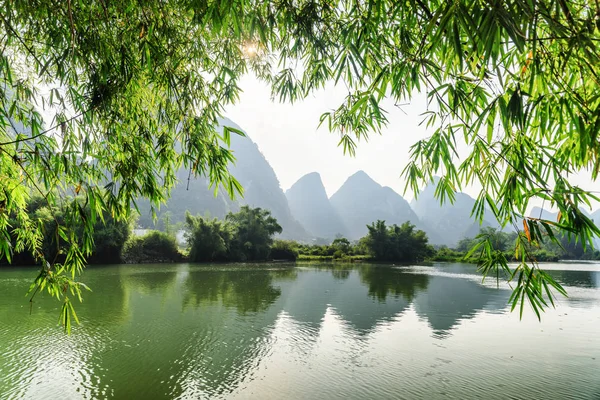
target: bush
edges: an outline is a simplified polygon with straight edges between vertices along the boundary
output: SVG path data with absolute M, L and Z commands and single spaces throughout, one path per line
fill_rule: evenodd
M 269 258 L 274 234 L 282 232 L 282 228 L 268 210 L 264 210 L 260 208 L 251 208 L 243 205 L 237 213 L 229 213 L 223 222 L 216 219 L 211 220 L 200 216 L 193 216 L 187 212 L 186 217 L 186 236 L 189 252 L 190 261 L 195 262 L 220 261 L 263 261 Z
M 295 247 L 295 243 L 291 241 L 281 240 L 275 240 L 271 248 L 270 258 L 274 260 L 284 260 L 295 261 L 298 257 L 298 252 Z
M 536 251 L 533 253 L 533 257 L 538 261 L 543 262 L 556 262 L 559 260 L 559 256 L 555 254 L 544 249 L 539 249 L 541 250 Z
M 72 204 L 69 208 L 65 204 L 75 201 L 67 196 L 60 199 L 64 206 L 52 208 L 48 207 L 44 198 L 37 196 L 29 200 L 28 207 L 29 218 L 42 226 L 41 251 L 45 259 L 64 264 L 68 244 L 58 233 L 57 226 L 68 226 L 73 229 L 78 243 L 82 246 L 84 239 L 84 225 L 79 212 L 90 218 L 89 208 L 82 203 L 74 220 L 72 214 Z M 121 262 L 121 256 L 123 245 L 130 236 L 132 225 L 132 220 L 126 220 L 116 221 L 109 213 L 105 213 L 97 218 L 94 225 L 92 237 L 93 241 L 92 252 L 87 258 L 87 264 L 98 264 L 117 263 Z M 29 246 L 13 253 L 10 265 L 33 265 L 39 263 L 40 259 L 35 257 Z M 21 225 L 22 221 L 16 219 L 14 215 L 9 218 L 11 246 L 15 245 L 17 241 L 18 231 L 25 228 Z M 0 265 L 8 263 L 5 257 L 0 256 Z
M 333 255 L 333 259 L 340 259 L 344 257 L 345 255 L 343 251 L 341 250 L 336 250 Z
M 182 260 L 182 256 L 178 249 L 175 237 L 159 231 L 152 231 L 141 237 L 133 237 L 125 243 L 122 253 L 122 260 L 127 263 L 147 263 L 170 262 L 178 262 Z

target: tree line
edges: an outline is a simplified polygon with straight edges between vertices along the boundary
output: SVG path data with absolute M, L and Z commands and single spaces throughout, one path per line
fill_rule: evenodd
M 292 261 L 299 260 L 340 260 L 351 261 L 360 260 L 410 262 L 423 261 L 436 253 L 429 243 L 426 234 L 407 221 L 400 226 L 395 224 L 388 227 L 384 221 L 379 220 L 367 226 L 369 234 L 354 243 L 343 237 L 337 238 L 327 245 L 308 244 L 290 240 L 274 239 L 274 235 L 282 233 L 282 228 L 268 210 L 243 206 L 238 213 L 229 213 L 223 220 L 186 213 L 185 236 L 187 248 L 187 259 L 192 262 L 234 262 L 280 260 Z
M 31 217 L 40 220 L 42 234 L 39 239 L 44 258 L 63 263 L 68 252 L 65 248 L 75 242 L 90 241 L 92 251 L 87 254 L 87 264 L 180 262 L 186 260 L 192 262 L 243 262 L 275 260 L 302 261 L 371 261 L 392 262 L 455 261 L 480 262 L 480 253 L 469 251 L 485 240 L 492 250 L 503 253 L 506 260 L 517 261 L 512 249 L 519 236 L 518 232 L 506 232 L 490 227 L 484 227 L 476 237 L 467 237 L 460 240 L 454 248 L 443 246 L 435 248 L 428 241 L 427 235 L 408 221 L 400 225 L 387 226 L 385 221 L 379 220 L 367 226 L 367 235 L 356 241 L 351 241 L 340 235 L 328 244 L 302 243 L 291 240 L 275 239 L 275 235 L 282 233 L 282 228 L 268 210 L 244 206 L 236 213 L 231 212 L 222 220 L 206 216 L 186 214 L 185 224 L 172 225 L 167 215 L 163 221 L 164 231 L 152 230 L 141 236 L 133 235 L 134 218 L 125 221 L 112 218 L 108 213 L 94 220 L 93 236 L 87 239 L 82 226 L 75 230 L 78 240 L 66 241 L 59 227 L 72 217 L 73 211 L 67 205 L 50 211 L 42 198 L 31 199 L 28 209 Z M 557 241 L 548 240 L 529 245 L 528 253 L 538 261 L 557 261 L 561 259 L 600 259 L 600 252 L 588 247 L 584 249 L 582 243 L 556 231 Z M 25 265 L 37 264 L 41 257 L 24 248 L 15 247 L 12 259 L 0 258 L 0 264 Z M 10 220 L 12 228 L 10 246 L 14 246 L 23 228 L 18 217 Z M 89 218 L 88 204 L 74 203 L 79 205 L 76 211 L 81 219 Z M 185 245 L 181 246 L 175 235 L 182 228 L 184 232 Z M 68 201 L 62 204 L 74 204 Z
M 300 243 L 295 241 L 275 239 L 275 234 L 282 234 L 282 228 L 268 210 L 243 206 L 235 213 L 231 212 L 222 220 L 215 218 L 187 213 L 184 225 L 172 226 L 167 215 L 163 223 L 164 231 L 152 230 L 141 236 L 132 234 L 136 219 L 118 220 L 106 213 L 95 219 L 93 234 L 87 238 L 82 223 L 79 229 L 74 229 L 77 240 L 64 239 L 65 232 L 60 229 L 61 224 L 73 223 L 71 204 L 77 204 L 77 216 L 83 220 L 90 218 L 89 205 L 82 202 L 65 201 L 62 206 L 50 210 L 44 199 L 35 197 L 28 204 L 29 215 L 41 223 L 39 240 L 42 254 L 34 254 L 29 249 L 17 246 L 19 236 L 24 227 L 20 218 L 11 218 L 11 241 L 6 244 L 14 247 L 11 258 L 0 256 L 0 264 L 21 265 L 35 265 L 44 259 L 62 263 L 69 253 L 67 247 L 87 240 L 91 250 L 85 254 L 89 264 L 175 262 L 186 260 L 192 262 L 236 262 L 278 260 L 363 260 L 408 262 L 421 261 L 433 256 L 435 252 L 423 231 L 417 230 L 409 221 L 401 225 L 388 226 L 381 219 L 367 226 L 368 234 L 354 243 L 341 236 L 326 245 Z M 176 236 L 179 229 L 184 231 L 185 245 L 181 248 Z
M 443 247 L 437 249 L 435 259 L 440 261 L 461 259 L 473 262 L 479 262 L 479 251 L 471 251 L 484 241 L 489 242 L 493 250 L 502 252 L 508 261 L 518 261 L 514 249 L 516 243 L 520 241 L 520 237 L 527 233 L 507 232 L 491 227 L 482 227 L 477 237 L 465 237 L 458 242 L 454 249 Z M 555 262 L 561 260 L 600 260 L 600 251 L 584 245 L 573 237 L 556 229 L 553 229 L 546 233 L 546 239 L 533 242 L 526 241 L 527 253 L 534 259 L 540 262 Z M 551 241 L 550 234 L 557 239 Z

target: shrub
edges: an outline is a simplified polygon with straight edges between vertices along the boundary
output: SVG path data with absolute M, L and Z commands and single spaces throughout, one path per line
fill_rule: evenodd
M 286 260 L 293 261 L 298 258 L 298 252 L 296 248 L 296 243 L 291 241 L 281 240 L 275 240 L 271 248 L 270 258 L 274 260 Z
M 177 262 L 182 260 L 182 256 L 178 249 L 175 237 L 159 231 L 152 231 L 143 236 L 137 237 L 133 237 L 125 243 L 122 253 L 122 258 L 125 263 L 146 263 L 169 262 Z

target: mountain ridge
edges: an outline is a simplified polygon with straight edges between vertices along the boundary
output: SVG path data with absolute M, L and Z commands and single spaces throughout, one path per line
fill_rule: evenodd
M 391 188 L 382 186 L 371 178 L 368 174 L 361 170 L 348 177 L 344 183 L 329 199 L 333 207 L 338 213 L 348 229 L 348 238 L 354 240 L 361 238 L 368 233 L 367 225 L 377 220 L 385 220 L 388 225 L 403 223 L 409 221 L 421 230 L 421 224 L 419 218 L 412 210 L 408 202 Z
M 332 239 L 339 235 L 343 236 L 347 236 L 347 229 L 340 217 L 330 202 L 326 192 L 319 173 L 315 172 L 311 172 L 303 176 L 294 183 L 285 193 L 291 211 L 294 216 L 307 230 L 318 238 Z
M 425 187 L 416 198 L 411 201 L 411 207 L 424 224 L 426 233 L 432 238 L 431 243 L 438 245 L 445 245 L 451 247 L 455 246 L 463 237 L 472 237 L 478 234 L 479 230 L 483 227 L 490 226 L 499 227 L 495 220 L 488 210 L 484 215 L 484 219 L 481 224 L 471 215 L 476 200 L 467 194 L 462 192 L 457 192 L 453 204 L 447 201 L 442 204 L 435 196 L 435 188 L 440 178 L 435 177 L 432 182 Z

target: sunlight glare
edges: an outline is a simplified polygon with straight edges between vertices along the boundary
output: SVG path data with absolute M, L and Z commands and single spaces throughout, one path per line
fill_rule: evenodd
M 247 42 L 243 45 L 242 49 L 244 56 L 251 58 L 256 56 L 258 52 L 258 46 L 256 42 Z

